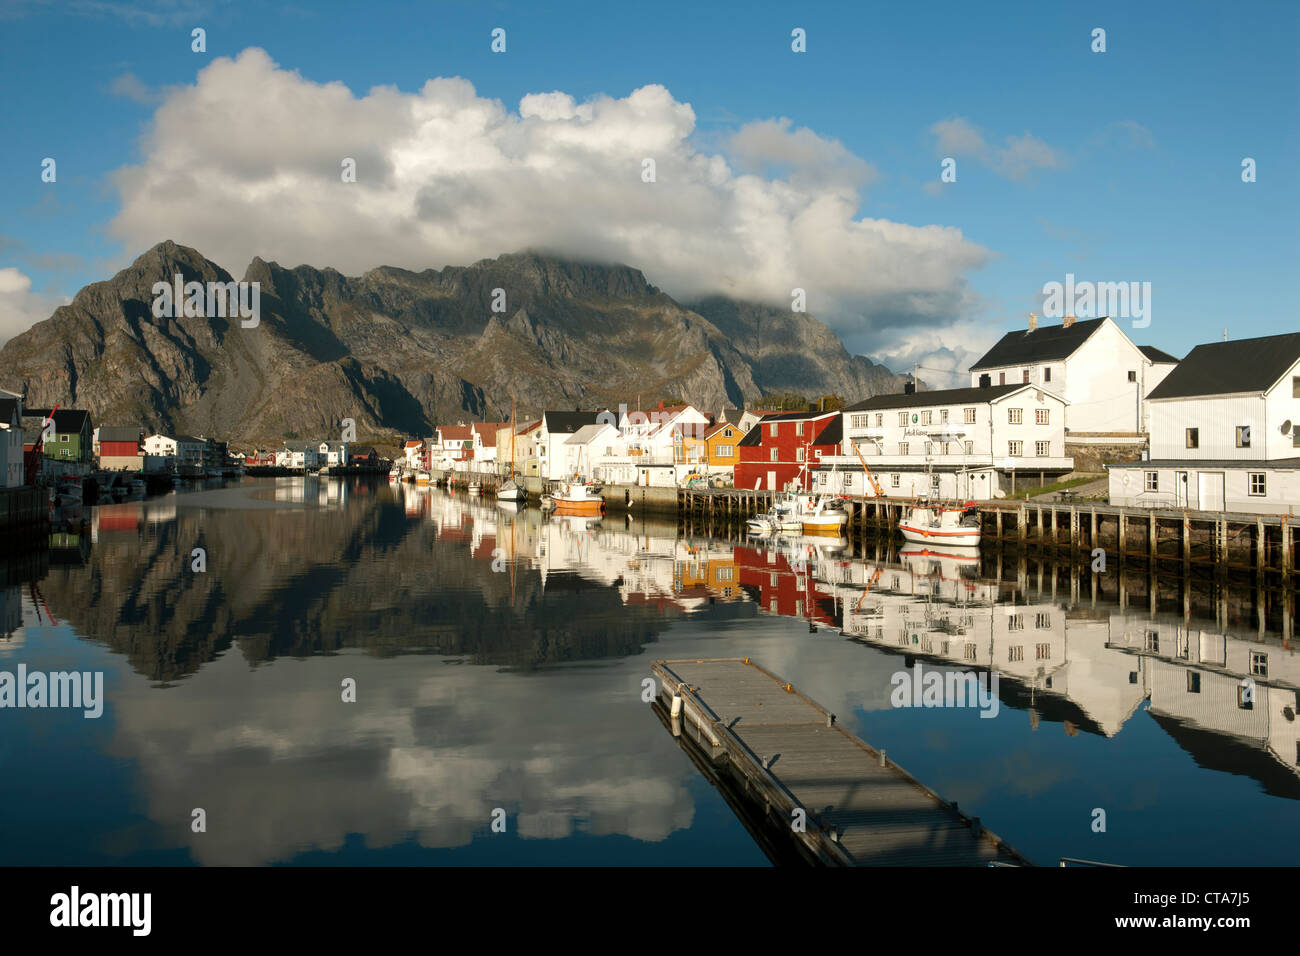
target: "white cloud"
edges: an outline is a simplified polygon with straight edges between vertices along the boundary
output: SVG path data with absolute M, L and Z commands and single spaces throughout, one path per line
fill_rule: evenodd
M 644 270 L 649 280 L 681 299 L 712 292 L 788 304 L 793 287 L 806 289 L 809 309 L 841 332 L 948 320 L 966 302 L 965 273 L 983 264 L 989 254 L 955 228 L 858 217 L 858 189 L 875 175 L 870 165 L 836 142 L 780 119 L 747 124 L 730 139 L 731 158 L 702 151 L 694 144 L 695 111 L 658 84 L 582 103 L 559 91 L 525 95 L 516 112 L 478 94 L 464 78 L 433 78 L 416 94 L 378 86 L 359 98 L 340 82 L 316 83 L 279 67 L 260 48 L 217 59 L 201 71 L 194 85 L 169 91 L 142 146 L 143 162 L 115 174 L 123 205 L 111 228 L 134 253 L 173 237 L 238 273 L 254 254 L 289 265 L 332 266 L 352 275 L 382 264 L 417 269 L 467 263 L 528 247 L 631 264 Z M 355 158 L 357 183 L 341 182 L 341 160 Z M 642 160 L 656 160 L 656 183 L 642 182 Z
M 32 283 L 31 278 L 15 267 L 2 267 L 0 271 L 0 347 L 10 339 L 31 327 L 34 323 L 47 319 L 58 306 L 70 302 L 69 298 L 31 291 Z
M 1000 147 L 990 144 L 982 131 L 961 116 L 934 123 L 929 130 L 935 138 L 935 146 L 937 155 L 972 159 L 992 169 L 1000 175 L 1013 180 L 1024 180 L 1034 169 L 1059 167 L 1064 163 L 1060 153 L 1042 140 L 1028 132 L 1019 136 L 1011 135 L 1006 137 L 1004 146 Z
M 109 88 L 109 92 L 116 96 L 122 97 L 144 105 L 155 105 L 162 102 L 167 94 L 163 91 L 150 87 L 138 78 L 134 73 L 126 72 L 114 78 Z

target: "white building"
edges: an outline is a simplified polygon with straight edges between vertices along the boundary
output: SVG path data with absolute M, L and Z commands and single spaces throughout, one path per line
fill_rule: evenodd
M 567 463 L 563 448 L 564 443 L 582 427 L 597 424 L 599 413 L 580 411 L 569 412 L 548 410 L 543 413 L 541 423 L 536 433 L 536 474 L 547 480 L 558 480 L 573 474 L 566 470 Z M 530 466 L 528 473 L 533 473 Z
M 1300 332 L 1197 346 L 1146 399 L 1151 415 L 1150 450 L 1146 461 L 1108 465 L 1111 504 L 1255 513 L 1298 513 L 1300 503 Z
M 22 397 L 16 393 L 0 390 L 0 487 L 12 488 L 22 486 L 25 480 L 24 451 L 24 435 L 22 427 Z
M 970 368 L 971 386 L 978 386 L 986 375 L 991 385 L 1029 384 L 1042 387 L 1062 397 L 1068 404 L 1065 425 L 1072 438 L 1081 435 L 1136 435 L 1147 431 L 1144 398 L 1172 371 L 1178 360 L 1156 348 L 1135 346 L 1115 322 L 1106 317 L 1079 321 L 1068 315 L 1061 326 L 1038 327 L 1037 317 L 1031 314 L 1028 329 L 1008 333 Z
M 144 441 L 144 456 L 169 459 L 179 468 L 203 470 L 208 443 L 205 438 L 186 435 L 171 436 L 164 434 L 155 434 L 146 437 Z
M 838 493 L 875 496 L 875 487 L 864 477 L 863 458 L 887 497 L 913 497 L 926 494 L 947 498 L 991 499 L 1004 496 L 1019 488 L 1046 483 L 1073 469 L 1073 461 L 1065 452 L 1066 401 L 1044 388 L 1020 383 L 948 390 L 909 392 L 874 397 L 843 409 L 839 455 L 822 455 L 813 488 Z
M 323 466 L 328 460 L 321 452 L 321 446 L 329 443 L 309 441 L 286 441 L 283 448 L 276 453 L 276 465 L 280 467 L 293 468 L 316 469 Z

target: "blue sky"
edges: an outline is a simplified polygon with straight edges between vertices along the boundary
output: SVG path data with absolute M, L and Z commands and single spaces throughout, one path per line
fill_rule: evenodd
M 0 60 L 6 95 L 0 99 L 0 268 L 31 279 L 30 291 L 0 298 L 25 323 L 50 302 L 122 267 L 156 240 L 214 237 L 198 248 L 238 276 L 248 262 L 219 257 L 252 252 L 290 265 L 327 255 L 351 275 L 382 261 L 366 262 L 364 248 L 302 245 L 252 223 L 243 237 L 197 225 L 232 208 L 229 191 L 205 205 L 171 205 L 157 186 L 172 137 L 187 137 L 180 117 L 150 146 L 156 110 L 216 60 L 259 47 L 293 83 L 343 83 L 358 99 L 377 86 L 392 86 L 410 99 L 433 77 L 462 77 L 513 114 L 526 94 L 561 91 L 581 103 L 657 84 L 695 113 L 688 146 L 772 183 L 804 175 L 810 195 L 856 189 L 854 216 L 909 227 L 828 270 L 809 275 L 809 309 L 828 319 L 853 350 L 904 361 L 960 362 L 1042 305 L 1042 284 L 1066 279 L 1151 282 L 1151 326 L 1130 336 L 1181 355 L 1201 341 L 1287 332 L 1300 326 L 1286 292 L 1300 252 L 1296 177 L 1300 4 L 1286 3 L 944 4 L 705 4 L 320 3 L 283 6 L 200 2 L 16 2 L 0 4 Z M 473 261 L 493 240 L 504 253 L 541 240 L 582 253 L 581 220 L 547 235 L 535 225 L 514 235 L 507 216 L 463 249 L 443 236 L 423 238 L 412 255 L 428 266 Z M 691 292 L 703 281 L 662 248 L 710 227 L 677 211 L 668 226 L 615 248 L 669 292 Z M 772 260 L 739 253 L 717 268 L 741 277 L 736 291 L 757 295 L 801 280 L 769 275 Z M 644 213 L 616 198 L 609 214 L 626 234 Z M 775 222 L 742 242 L 802 241 Z M 116 172 L 128 166 L 149 181 L 126 199 Z M 799 130 L 810 131 L 815 170 L 799 169 Z M 940 159 L 956 152 L 957 182 L 939 184 Z M 744 129 L 769 133 L 749 156 L 739 147 Z M 508 31 L 504 55 L 489 50 L 493 27 Z M 191 28 L 207 30 L 207 52 L 191 52 Z M 41 160 L 57 159 L 57 183 L 41 182 Z M 222 173 L 219 164 L 188 185 L 197 193 Z M 807 31 L 807 53 L 790 51 L 795 26 Z M 961 232 L 930 246 L 927 225 Z M 442 192 L 443 215 L 456 204 L 455 178 Z M 1241 182 L 1244 157 L 1257 162 L 1257 182 Z M 1106 29 L 1106 52 L 1090 50 L 1095 27 Z M 727 215 L 750 219 L 733 202 Z

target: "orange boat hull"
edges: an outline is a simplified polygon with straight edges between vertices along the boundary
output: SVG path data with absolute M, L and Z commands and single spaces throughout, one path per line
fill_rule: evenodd
M 555 502 L 555 509 L 558 514 L 579 515 L 587 516 L 604 514 L 604 500 L 565 501 L 556 497 Z

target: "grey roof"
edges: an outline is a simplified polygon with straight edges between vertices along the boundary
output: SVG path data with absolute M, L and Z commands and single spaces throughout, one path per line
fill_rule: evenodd
M 1182 470 L 1226 469 L 1241 470 L 1300 469 L 1300 456 L 1282 459 L 1258 460 L 1233 459 L 1213 460 L 1183 459 L 1166 459 L 1126 462 L 1118 462 L 1105 465 L 1105 468 L 1149 470 L 1165 468 L 1176 468 Z
M 568 412 L 546 410 L 544 415 L 547 431 L 552 434 L 562 433 L 567 434 L 572 434 L 585 425 L 596 424 L 599 413 L 594 411 L 587 412 L 581 411 Z
M 1265 391 L 1274 385 L 1300 358 L 1300 332 L 1199 345 L 1191 351 L 1146 398 L 1161 399 Z
M 833 417 L 816 437 L 815 444 L 830 444 L 832 441 L 822 441 L 822 435 L 826 434 L 832 424 L 843 420 L 838 410 L 823 412 L 795 412 L 764 417 L 741 438 L 737 445 L 749 447 L 761 446 L 763 434 L 760 426 L 789 421 L 809 421 L 829 415 Z M 834 437 L 833 442 L 839 442 L 842 437 Z
M 99 431 L 99 442 L 119 442 L 140 441 L 144 430 L 139 426 L 100 426 Z
M 966 403 L 991 401 L 1019 390 L 1036 386 L 1018 383 L 1003 385 L 991 385 L 987 387 L 970 387 L 955 389 L 900 393 L 876 396 L 846 407 L 846 412 L 962 404 Z
M 970 371 L 1019 365 L 1030 365 L 1043 362 L 1063 360 L 1073 354 L 1107 319 L 1104 317 L 1074 322 L 1071 326 L 1052 326 L 1040 327 L 1034 330 L 1019 330 L 1007 333 L 975 365 L 971 366 Z
M 595 437 L 603 428 L 608 427 L 606 423 L 585 425 L 572 434 L 573 435 L 566 440 L 565 444 L 586 444 L 592 441 Z
M 1166 364 L 1171 363 L 1176 364 L 1179 360 L 1170 354 L 1152 346 L 1138 346 L 1139 350 L 1149 359 L 1153 362 L 1159 364 Z

